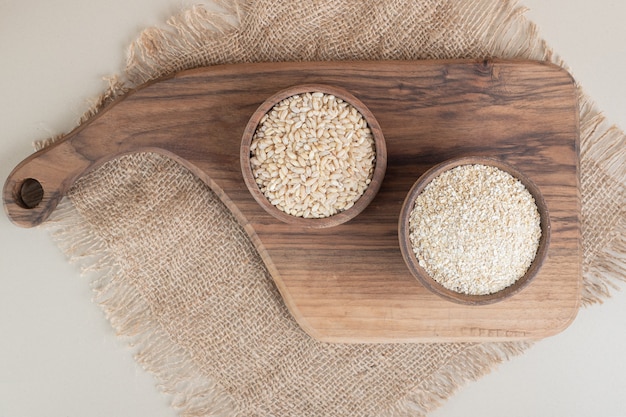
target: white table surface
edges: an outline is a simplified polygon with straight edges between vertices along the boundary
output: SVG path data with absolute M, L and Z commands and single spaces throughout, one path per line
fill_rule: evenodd
M 23 229 L 13 226 L 5 216 L 0 214 L 0 417 L 136 416 L 171 417 L 176 415 L 167 398 L 157 390 L 153 378 L 136 364 L 125 341 L 116 337 L 99 307 L 93 303 L 89 280 L 79 276 L 78 267 L 68 264 L 47 233 L 37 229 Z M 162 23 L 165 18 L 191 3 L 182 0 L 88 1 L 70 0 L 42 1 L 0 0 L 0 176 L 2 183 L 13 167 L 32 152 L 31 142 L 70 130 L 88 105 L 88 100 L 106 88 L 101 78 L 120 71 L 124 63 L 126 47 L 142 28 Z M 487 376 L 462 388 L 431 416 L 626 416 L 626 291 L 622 289 L 602 305 L 581 310 L 573 324 L 561 334 L 539 342 L 526 353 L 503 364 Z M 623 76 L 626 65 L 626 2 L 611 0 L 582 1 L 562 0 L 523 0 L 532 10 L 526 15 L 538 24 L 542 35 L 567 62 L 578 79 L 611 121 L 626 129 L 626 83 Z

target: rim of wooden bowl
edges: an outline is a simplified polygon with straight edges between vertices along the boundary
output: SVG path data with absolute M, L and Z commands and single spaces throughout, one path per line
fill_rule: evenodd
M 361 101 L 348 91 L 340 87 L 323 84 L 303 84 L 292 86 L 276 93 L 263 102 L 252 115 L 244 131 L 240 151 L 240 157 L 241 169 L 245 184 L 257 203 L 268 213 L 280 221 L 290 224 L 308 228 L 325 228 L 339 225 L 352 219 L 362 212 L 374 198 L 379 190 L 385 174 L 387 163 L 387 153 L 385 140 L 381 128 L 373 114 Z M 302 94 L 308 92 L 320 92 L 333 95 L 347 102 L 359 111 L 366 121 L 374 137 L 376 155 L 374 171 L 370 183 L 365 191 L 352 207 L 346 210 L 325 218 L 306 218 L 294 216 L 284 212 L 273 205 L 260 190 L 254 178 L 250 161 L 250 147 L 253 136 L 262 117 L 278 103 L 287 98 L 297 94 Z
M 502 301 L 516 294 L 529 285 L 539 271 L 548 253 L 551 231 L 549 211 L 545 201 L 537 185 L 524 174 L 509 164 L 496 158 L 473 156 L 466 156 L 448 160 L 436 165 L 424 173 L 414 184 L 404 200 L 399 219 L 398 231 L 400 247 L 405 263 L 413 276 L 429 291 L 449 301 L 469 305 L 483 305 Z M 508 287 L 494 293 L 483 295 L 470 295 L 450 290 L 433 279 L 419 264 L 413 250 L 409 235 L 409 219 L 416 198 L 432 180 L 442 173 L 458 166 L 478 164 L 496 167 L 510 174 L 519 180 L 533 196 L 540 215 L 540 225 L 542 233 L 534 260 L 524 275 Z

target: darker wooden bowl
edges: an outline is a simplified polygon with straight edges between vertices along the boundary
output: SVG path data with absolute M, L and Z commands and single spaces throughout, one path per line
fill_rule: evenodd
M 548 208 L 538 187 L 525 175 L 510 165 L 500 160 L 490 158 L 469 156 L 449 160 L 435 166 L 423 174 L 413 185 L 406 197 L 400 213 L 398 229 L 400 247 L 405 263 L 412 274 L 426 288 L 433 293 L 449 301 L 469 305 L 481 305 L 494 303 L 509 298 L 527 286 L 536 276 L 548 253 L 551 229 Z M 519 180 L 533 196 L 540 215 L 540 225 L 542 233 L 536 255 L 532 263 L 524 275 L 511 285 L 497 292 L 484 295 L 472 295 L 456 292 L 446 288 L 431 277 L 419 264 L 413 250 L 409 235 L 409 219 L 416 198 L 432 180 L 443 172 L 462 165 L 470 165 L 478 164 L 496 167 L 503 171 L 507 172 Z
M 275 94 L 262 103 L 249 120 L 243 135 L 240 151 L 241 170 L 246 186 L 254 198 L 265 211 L 283 222 L 307 228 L 323 228 L 335 226 L 346 222 L 355 217 L 365 209 L 375 197 L 380 188 L 385 174 L 387 163 L 386 143 L 380 126 L 371 111 L 358 99 L 346 90 L 339 87 L 319 84 L 295 85 Z M 294 216 L 284 212 L 271 204 L 255 182 L 250 161 L 250 148 L 253 136 L 262 117 L 278 103 L 291 96 L 309 92 L 320 92 L 334 95 L 355 107 L 365 119 L 374 137 L 376 157 L 374 170 L 371 182 L 366 190 L 353 206 L 346 210 L 324 218 L 306 218 Z

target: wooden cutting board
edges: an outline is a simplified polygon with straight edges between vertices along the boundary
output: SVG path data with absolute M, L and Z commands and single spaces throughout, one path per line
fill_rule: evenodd
M 295 319 L 306 332 L 321 341 L 344 342 L 487 341 L 544 338 L 565 329 L 577 314 L 581 285 L 581 253 L 579 175 L 579 139 L 577 89 L 569 73 L 548 63 L 528 61 L 397 61 L 389 62 L 271 63 L 215 66 L 183 72 L 134 90 L 56 144 L 27 158 L 8 176 L 3 195 L 6 212 L 17 225 L 32 226 L 43 222 L 72 183 L 84 173 L 119 155 L 144 151 L 159 152 L 177 160 L 205 181 L 234 213 L 254 242 Z M 515 166 L 540 187 L 551 214 L 552 236 L 548 256 L 537 278 L 525 289 L 510 299 L 484 307 L 453 304 L 427 292 L 410 274 L 401 257 L 397 234 L 398 215 L 404 198 L 414 181 L 427 169 L 444 160 L 465 155 L 495 156 Z M 387 142 L 388 168 L 377 198 L 357 217 L 343 225 L 325 229 L 305 229 L 281 223 L 268 214 L 254 201 L 243 181 L 238 158 L 242 135 L 250 116 L 265 99 L 288 86 L 307 83 L 319 83 L 340 86 L 359 98 L 377 118 Z

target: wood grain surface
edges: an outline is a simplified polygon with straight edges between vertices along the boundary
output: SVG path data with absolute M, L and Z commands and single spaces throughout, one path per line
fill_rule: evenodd
M 544 338 L 567 328 L 578 311 L 581 283 L 580 208 L 578 169 L 578 110 L 576 89 L 570 74 L 552 64 L 529 61 L 394 61 L 388 62 L 271 63 L 216 66 L 183 72 L 133 91 L 51 147 L 29 156 L 8 176 L 3 192 L 4 207 L 11 220 L 21 226 L 34 226 L 45 220 L 74 181 L 85 173 L 120 155 L 144 151 L 164 154 L 184 165 L 211 187 L 236 216 L 257 247 L 291 313 L 306 332 L 319 340 L 337 342 L 487 341 Z M 548 255 L 539 274 L 528 287 L 506 301 L 484 306 L 468 306 L 445 301 L 427 291 L 409 272 L 402 258 L 397 235 L 398 219 L 403 200 L 416 179 L 429 168 L 447 159 L 467 155 L 498 157 L 526 174 L 542 191 L 550 212 L 552 235 Z M 271 95 L 292 85 L 312 83 L 335 85 L 350 91 L 372 111 L 380 125 L 387 143 L 388 162 L 385 178 L 375 200 L 358 216 L 345 224 L 325 229 L 307 229 L 282 223 L 262 209 L 247 190 L 241 173 L 239 152 L 244 128 L 257 107 Z

